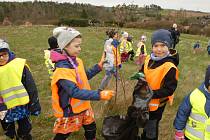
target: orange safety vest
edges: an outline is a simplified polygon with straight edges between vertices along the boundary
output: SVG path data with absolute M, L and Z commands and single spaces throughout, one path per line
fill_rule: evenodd
M 80 89 L 85 89 L 89 90 L 91 89 L 84 69 L 83 63 L 81 59 L 77 58 L 78 66 L 78 73 L 82 82 L 83 83 L 78 83 L 76 79 L 76 73 L 75 69 L 61 68 L 56 68 L 56 70 L 54 71 L 51 83 L 52 95 L 52 105 L 54 113 L 54 116 L 58 118 L 63 117 L 63 110 L 60 105 L 59 103 L 59 99 L 57 83 L 60 79 L 65 79 L 70 81 L 76 84 L 79 88 Z M 71 98 L 69 102 L 70 106 L 71 105 L 73 113 L 79 113 L 86 110 L 91 108 L 90 101 L 75 99 L 76 98 Z
M 175 68 L 176 70 L 176 79 L 178 79 L 178 70 L 176 66 L 172 63 L 170 62 L 166 62 L 160 66 L 154 69 L 150 69 L 148 66 L 148 65 L 150 58 L 149 56 L 148 56 L 145 61 L 144 67 L 144 71 L 146 79 L 146 80 L 148 83 L 148 84 L 152 90 L 156 90 L 160 89 L 161 86 L 164 78 L 165 76 L 171 68 Z M 154 111 L 158 109 L 158 108 L 164 105 L 168 99 L 171 106 L 173 102 L 173 96 L 174 95 L 163 98 L 157 99 L 152 99 L 149 104 L 149 107 L 150 111 Z
M 121 59 L 118 48 L 119 46 L 117 48 L 112 45 L 112 49 L 114 56 L 114 65 L 117 66 L 121 64 Z

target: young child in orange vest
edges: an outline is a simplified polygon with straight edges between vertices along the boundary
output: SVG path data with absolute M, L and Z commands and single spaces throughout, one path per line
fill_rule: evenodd
M 163 112 L 167 102 L 169 101 L 171 104 L 173 99 L 173 94 L 177 86 L 178 75 L 178 71 L 177 66 L 179 62 L 178 55 L 176 51 L 177 50 L 170 49 L 172 46 L 172 40 L 170 32 L 166 30 L 162 29 L 161 29 L 154 32 L 151 39 L 152 47 L 152 53 L 148 56 L 147 56 L 144 64 L 142 70 L 144 73 L 149 86 L 153 91 L 153 95 L 152 99 L 149 104 L 149 120 L 144 128 L 143 132 L 142 137 L 143 140 L 157 140 L 158 138 L 158 131 L 159 121 L 161 120 Z
M 0 38 L 0 76 L 1 74 L 0 83 L 0 121 L 5 134 L 7 139 L 13 139 L 18 140 L 16 139 L 27 140 L 32 140 L 31 132 L 32 126 L 30 119 L 29 120 L 30 115 L 38 116 L 41 111 L 41 107 L 39 103 L 38 92 L 34 81 L 28 66 L 26 64 L 26 60 L 21 58 L 16 58 L 14 53 L 10 51 L 9 44 L 5 41 Z M 15 123 L 19 124 L 16 132 L 16 129 Z
M 85 131 L 84 135 L 86 140 L 95 140 L 96 130 L 96 125 L 94 117 L 94 113 L 92 109 L 90 104 L 90 100 L 110 100 L 114 94 L 114 91 L 106 90 L 101 91 L 95 90 L 91 90 L 88 80 L 89 80 L 94 76 L 101 71 L 102 67 L 103 59 L 91 69 L 85 71 L 82 60 L 78 56 L 80 53 L 82 40 L 80 32 L 71 28 L 67 28 L 55 34 L 59 47 L 62 53 L 59 53 L 55 51 L 51 51 L 51 58 L 54 63 L 55 61 L 55 70 L 53 74 L 51 85 L 52 93 L 52 104 L 55 118 L 57 118 L 55 122 L 53 131 L 56 135 L 55 134 L 54 140 L 66 140 L 70 134 L 76 131 L 79 131 L 82 126 Z

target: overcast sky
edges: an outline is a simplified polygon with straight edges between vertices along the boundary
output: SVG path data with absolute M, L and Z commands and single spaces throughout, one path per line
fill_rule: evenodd
M 111 6 L 119 4 L 124 4 L 122 3 L 129 4 L 136 4 L 140 6 L 148 5 L 152 4 L 156 4 L 160 6 L 165 9 L 177 9 L 179 10 L 181 8 L 189 10 L 193 10 L 206 12 L 210 12 L 210 0 L 40 0 L 43 1 L 49 1 L 66 2 L 75 3 L 73 2 L 82 3 L 89 3 L 93 5 L 98 5 Z M 31 1 L 29 0 L 0 0 L 1 1 Z

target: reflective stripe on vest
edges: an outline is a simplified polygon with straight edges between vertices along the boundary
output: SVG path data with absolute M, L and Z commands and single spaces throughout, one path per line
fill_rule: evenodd
M 25 63 L 25 59 L 15 58 L 15 59 L 11 61 L 5 65 L 0 67 L 0 73 L 1 77 L 0 84 L 0 94 L 3 99 L 4 102 L 7 107 L 7 109 L 13 108 L 13 107 L 27 104 L 29 101 L 29 97 L 27 92 L 21 81 L 22 79 L 23 67 L 24 69 Z
M 206 119 L 205 117 L 198 114 L 192 113 L 191 111 L 190 117 L 195 120 L 200 122 L 205 123 Z
M 52 103 L 54 114 L 55 117 L 60 118 L 58 117 L 63 117 L 63 110 L 60 105 L 59 100 L 57 82 L 61 79 L 65 79 L 70 81 L 74 83 L 81 89 L 85 89 L 90 90 L 90 86 L 88 82 L 88 81 L 84 68 L 82 61 L 78 58 L 77 57 L 78 67 L 78 72 L 82 81 L 82 83 L 77 82 L 76 78 L 76 74 L 74 69 L 62 68 L 56 68 L 55 72 L 53 74 L 53 78 L 51 83 L 52 93 Z M 91 108 L 90 101 L 76 99 L 74 98 L 70 98 L 69 103 L 70 107 L 71 106 L 73 113 L 79 113 L 88 109 Z
M 189 117 L 188 118 L 185 131 L 185 136 L 190 139 L 193 140 L 201 140 L 199 139 L 206 140 L 210 140 L 210 120 L 208 116 L 205 111 L 206 98 L 204 94 L 199 89 L 195 89 L 190 95 L 190 103 L 192 106 L 191 113 Z
M 144 68 L 144 70 L 145 76 L 149 86 L 150 86 L 152 90 L 156 90 L 160 89 L 161 85 L 162 82 L 164 78 L 167 73 L 172 67 L 176 69 L 176 79 L 178 79 L 178 70 L 176 66 L 172 63 L 170 62 L 166 62 L 160 66 L 154 69 L 150 69 L 148 66 L 150 58 L 148 55 L 145 61 Z M 150 111 L 155 111 L 160 107 L 166 104 L 166 101 L 168 101 L 169 101 L 171 105 L 173 101 L 173 95 L 168 97 L 167 98 L 169 99 L 152 99 L 149 104 L 149 107 Z M 166 100 L 165 101 L 164 101 L 162 100 Z
M 187 124 L 185 129 L 194 136 L 198 138 L 199 138 L 199 140 L 201 139 L 202 140 L 204 139 L 204 137 L 203 133 L 196 130 L 192 127 L 188 125 Z

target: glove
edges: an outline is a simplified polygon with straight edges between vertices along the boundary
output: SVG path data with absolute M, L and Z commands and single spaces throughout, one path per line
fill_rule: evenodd
M 185 140 L 184 133 L 182 130 L 176 130 L 175 135 L 175 140 Z
M 104 90 L 100 92 L 100 99 L 103 100 L 110 100 L 114 95 L 114 91 L 112 90 Z

